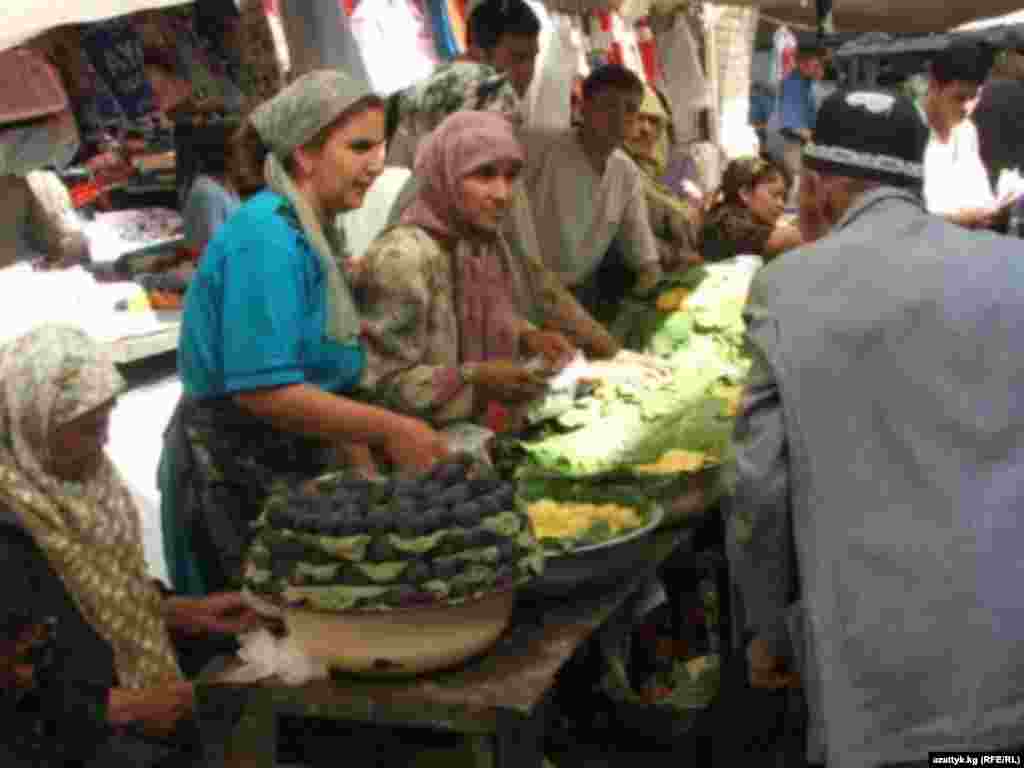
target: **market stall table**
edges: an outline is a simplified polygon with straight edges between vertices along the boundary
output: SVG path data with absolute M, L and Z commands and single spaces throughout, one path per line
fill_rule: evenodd
M 219 717 L 240 705 L 243 713 L 226 746 L 226 764 L 235 768 L 270 768 L 274 765 L 278 714 L 363 722 L 384 726 L 429 728 L 464 734 L 491 749 L 496 767 L 531 768 L 542 764 L 546 704 L 558 673 L 573 654 L 650 580 L 659 565 L 671 555 L 687 535 L 681 530 L 666 530 L 650 536 L 645 568 L 618 588 L 595 595 L 584 592 L 562 600 L 520 600 L 510 628 L 491 651 L 452 671 L 406 680 L 369 680 L 345 676 L 312 682 L 302 686 L 288 686 L 273 678 L 244 687 L 216 682 L 239 666 L 237 661 L 217 660 L 202 674 L 197 692 L 200 712 Z M 698 519 L 705 506 L 697 496 L 690 497 L 691 515 Z

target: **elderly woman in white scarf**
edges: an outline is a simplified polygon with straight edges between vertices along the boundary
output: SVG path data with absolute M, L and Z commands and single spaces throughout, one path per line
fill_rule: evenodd
M 366 365 L 360 318 L 345 276 L 345 254 L 332 223 L 339 213 L 361 206 L 365 193 L 384 166 L 384 102 L 360 82 L 339 71 L 320 70 L 306 74 L 255 110 L 240 130 L 239 154 L 262 172 L 266 187 L 249 198 L 210 240 L 185 300 L 178 361 L 185 396 L 169 431 L 161 474 L 162 501 L 168 565 L 175 585 L 197 594 L 239 583 L 250 538 L 250 526 L 275 482 L 284 477 L 313 477 L 331 467 L 339 450 L 368 464 L 370 452 L 396 469 L 423 470 L 446 452 L 445 440 L 423 421 L 370 405 L 361 387 Z
M 127 487 L 104 452 L 109 417 L 123 382 L 106 352 L 81 331 L 66 326 L 42 326 L 0 349 L 0 565 L 5 592 L 3 614 L 15 613 L 34 626 L 48 620 L 53 625 L 51 669 L 24 669 L 17 677 L 23 687 L 41 686 L 36 727 L 27 730 L 9 722 L 0 744 L 0 760 L 5 767 L 75 764 L 100 768 L 200 765 L 193 717 L 193 687 L 182 676 L 171 639 L 206 632 L 230 634 L 253 628 L 259 622 L 238 593 L 224 593 L 201 600 L 165 596 L 148 577 L 138 512 Z M 23 738 L 28 730 L 47 735 L 33 743 Z

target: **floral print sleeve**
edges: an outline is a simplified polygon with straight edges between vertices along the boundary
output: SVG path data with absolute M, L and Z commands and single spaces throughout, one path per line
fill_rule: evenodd
M 668 187 L 649 179 L 644 180 L 651 226 L 657 240 L 663 271 L 670 272 L 681 268 L 685 269 L 703 261 L 696 247 L 700 216 L 698 211 L 683 198 L 672 194 Z
M 474 391 L 461 377 L 459 364 L 458 335 L 450 254 L 418 227 L 399 226 L 383 234 L 367 251 L 360 275 L 360 292 L 363 303 L 363 331 L 368 359 L 366 386 L 374 391 L 374 399 L 385 407 L 420 417 L 436 425 L 468 419 L 474 415 Z
M 728 204 L 724 204 L 708 213 L 701 236 L 701 249 L 704 259 L 709 262 L 714 262 L 729 259 L 741 254 L 750 254 L 763 255 L 766 244 L 772 233 L 771 227 L 757 221 L 746 207 Z

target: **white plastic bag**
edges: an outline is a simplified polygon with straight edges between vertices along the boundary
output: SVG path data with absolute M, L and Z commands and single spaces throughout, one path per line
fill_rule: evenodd
M 238 657 L 244 662 L 242 666 L 223 678 L 222 682 L 242 684 L 254 682 L 274 676 L 280 678 L 285 684 L 298 686 L 315 679 L 325 679 L 328 675 L 328 668 L 323 662 L 312 659 L 304 653 L 290 636 L 277 637 L 263 629 L 239 636 L 240 647 Z

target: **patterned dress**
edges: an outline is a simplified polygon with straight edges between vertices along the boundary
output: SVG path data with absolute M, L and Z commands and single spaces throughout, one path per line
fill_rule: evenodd
M 458 284 L 452 264 L 455 255 L 420 227 L 398 226 L 388 231 L 372 245 L 366 255 L 359 293 L 363 311 L 368 368 L 364 384 L 384 407 L 417 415 L 435 424 L 475 418 L 479 411 L 473 389 L 462 377 L 457 308 Z M 520 334 L 531 326 L 520 316 L 517 330 Z
M 745 206 L 726 203 L 712 209 L 707 215 L 701 234 L 701 253 L 705 261 L 714 262 L 726 260 L 741 254 L 750 254 L 763 256 L 765 247 L 772 233 L 773 228 L 757 220 Z

